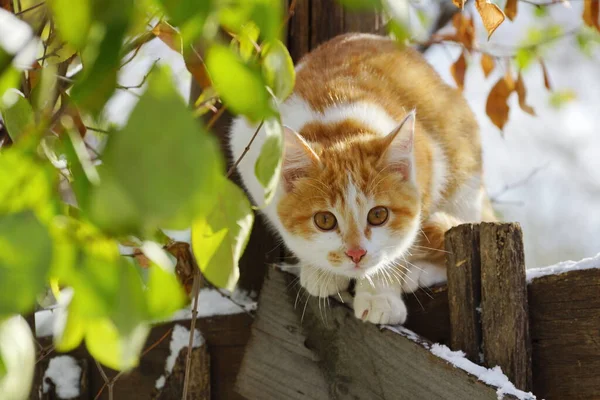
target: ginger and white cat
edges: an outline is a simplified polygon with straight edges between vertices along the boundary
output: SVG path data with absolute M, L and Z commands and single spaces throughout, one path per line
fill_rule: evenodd
M 295 91 L 280 107 L 282 121 L 285 126 L 285 148 L 281 179 L 272 202 L 262 210 L 269 221 L 300 261 L 300 283 L 311 295 L 326 297 L 346 289 L 351 279 L 356 279 L 354 310 L 357 317 L 373 323 L 404 323 L 408 314 L 401 294 L 446 280 L 443 252 L 443 233 L 460 222 L 476 222 L 493 217 L 483 186 L 480 140 L 476 121 L 466 102 L 457 90 L 447 86 L 420 54 L 411 48 L 402 48 L 389 38 L 364 34 L 346 34 L 328 41 L 304 57 L 298 64 Z M 265 191 L 254 175 L 254 166 L 266 135 L 260 132 L 238 167 L 244 184 L 255 202 L 261 204 Z M 256 129 L 243 118 L 236 118 L 231 128 L 230 145 L 235 160 L 243 153 Z

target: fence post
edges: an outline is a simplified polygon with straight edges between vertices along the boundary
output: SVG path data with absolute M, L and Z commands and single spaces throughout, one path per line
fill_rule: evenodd
M 464 351 L 468 359 L 476 363 L 480 363 L 481 341 L 481 328 L 479 310 L 481 298 L 480 252 L 479 245 L 479 225 L 471 224 L 463 224 L 448 231 L 445 236 L 445 247 L 447 252 L 446 261 L 448 280 L 448 299 L 450 322 L 450 347 L 454 350 L 460 350 Z
M 528 303 L 522 235 L 521 227 L 517 224 L 481 223 L 480 229 L 481 285 L 481 318 L 484 360 L 488 367 L 499 366 L 517 388 L 528 391 L 532 387 L 531 346 L 529 328 Z

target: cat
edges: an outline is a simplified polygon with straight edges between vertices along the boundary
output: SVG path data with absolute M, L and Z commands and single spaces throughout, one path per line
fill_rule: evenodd
M 347 289 L 352 278 L 356 280 L 353 308 L 357 318 L 377 324 L 403 324 L 408 314 L 401 293 L 445 281 L 443 235 L 449 228 L 462 222 L 476 222 L 494 219 L 483 184 L 481 148 L 477 122 L 459 91 L 446 84 L 415 49 L 401 46 L 390 38 L 368 34 L 345 34 L 331 39 L 304 56 L 296 66 L 296 81 L 294 92 L 279 107 L 284 128 L 284 154 L 280 181 L 272 201 L 262 209 L 269 222 L 300 261 L 300 283 L 311 295 L 326 297 Z M 259 207 L 264 201 L 264 190 L 254 174 L 254 166 L 265 138 L 264 132 L 259 132 L 253 144 L 238 165 L 243 184 Z M 238 116 L 230 128 L 229 143 L 234 161 L 240 158 L 258 126 Z

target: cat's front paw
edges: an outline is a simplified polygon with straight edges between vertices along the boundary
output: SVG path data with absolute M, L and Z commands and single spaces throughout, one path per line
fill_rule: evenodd
M 407 318 L 407 308 L 400 294 L 392 292 L 388 292 L 373 294 L 366 292 L 357 292 L 354 301 L 354 310 L 355 316 L 359 319 L 376 324 L 403 324 Z
M 300 280 L 301 286 L 305 288 L 309 294 L 319 297 L 326 297 L 334 295 L 346 290 L 348 287 L 350 282 L 349 278 L 331 273 L 314 267 L 302 266 L 300 273 Z

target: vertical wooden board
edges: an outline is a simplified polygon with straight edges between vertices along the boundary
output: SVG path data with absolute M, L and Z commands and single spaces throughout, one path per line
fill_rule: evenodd
M 190 375 L 186 399 L 195 400 L 211 400 L 210 371 L 210 358 L 208 352 L 206 343 L 201 346 L 192 350 L 191 354 Z M 182 399 L 187 365 L 188 349 L 189 348 L 185 347 L 180 350 L 171 373 L 167 378 L 162 388 L 153 397 L 154 400 L 161 400 Z
M 564 399 L 583 400 L 600 399 L 600 269 L 590 269 L 542 277 L 534 280 L 528 285 L 530 318 L 532 345 L 533 384 L 534 391 L 539 397 L 549 400 L 560 400 Z
M 288 8 L 294 5 L 292 17 L 290 19 L 288 23 L 288 31 L 287 46 L 294 63 L 298 62 L 302 56 L 310 51 L 310 10 L 311 0 L 295 0 L 295 5 L 293 0 L 287 0 Z
M 498 365 L 518 389 L 531 390 L 532 375 L 531 368 L 531 346 L 529 329 L 528 304 L 525 271 L 522 232 L 518 224 L 481 223 L 480 228 L 481 283 L 481 319 L 484 361 L 487 366 L 492 367 Z
M 309 30 L 310 36 L 310 49 L 312 50 L 322 43 L 338 35 L 346 32 L 344 26 L 344 9 L 336 0 L 311 0 L 310 7 L 310 26 Z
M 381 33 L 383 27 L 382 16 L 376 12 L 361 12 L 345 9 L 344 12 L 344 28 L 345 32 Z
M 481 301 L 481 283 L 479 237 L 479 225 L 469 224 L 463 224 L 449 230 L 445 236 L 446 262 L 448 278 L 448 292 L 449 314 L 451 334 L 450 347 L 454 350 L 462 350 L 470 360 L 476 363 L 480 362 L 481 340 L 481 330 L 480 317 L 478 311 Z

